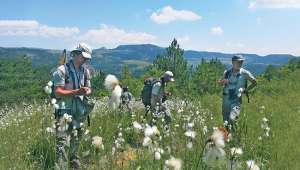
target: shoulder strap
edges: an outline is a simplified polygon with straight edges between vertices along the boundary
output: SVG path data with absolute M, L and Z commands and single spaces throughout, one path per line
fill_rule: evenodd
M 84 66 L 83 65 L 84 77 L 84 85 L 86 88 L 87 84 L 87 77 L 88 73 L 87 75 L 88 71 L 87 72 L 88 69 Z
M 70 74 L 71 69 L 70 64 L 71 63 L 66 63 L 65 65 L 64 63 L 65 69 L 65 77 L 66 75 L 65 79 L 69 78 L 71 74 L 71 76 L 73 84 L 73 89 L 76 89 L 75 81 L 76 81 L 73 73 Z
M 231 75 L 232 69 L 227 69 L 225 72 L 225 79 L 228 79 Z

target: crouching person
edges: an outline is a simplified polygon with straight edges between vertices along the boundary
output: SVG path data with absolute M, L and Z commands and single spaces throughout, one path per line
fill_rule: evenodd
M 69 165 L 73 169 L 80 169 L 80 163 L 79 158 L 77 153 L 80 141 L 83 133 L 81 128 L 88 115 L 87 107 L 85 105 L 86 95 L 89 95 L 91 92 L 90 73 L 88 69 L 83 65 L 86 61 L 91 59 L 91 55 L 92 51 L 87 45 L 82 43 L 75 49 L 71 53 L 72 59 L 65 64 L 58 67 L 56 71 L 53 74 L 53 80 L 55 88 L 55 95 L 58 101 L 58 107 L 55 112 L 56 122 L 56 160 L 55 169 L 68 169 Z M 70 141 L 70 148 L 68 153 L 66 149 L 68 141 L 67 141 L 69 137 Z

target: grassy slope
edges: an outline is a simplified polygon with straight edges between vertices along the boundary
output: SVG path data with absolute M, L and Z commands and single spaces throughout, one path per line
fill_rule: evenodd
M 260 85 L 257 91 L 251 98 L 251 104 L 244 102 L 243 113 L 239 122 L 241 131 L 239 135 L 241 139 L 239 145 L 244 149 L 243 161 L 250 159 L 254 159 L 261 164 L 263 162 L 267 168 L 262 169 L 297 169 L 300 165 L 298 160 L 300 156 L 300 148 L 298 145 L 300 130 L 300 86 L 299 75 L 299 71 L 288 76 L 283 80 L 275 80 L 271 82 L 260 81 Z M 17 169 L 39 169 L 53 165 L 54 151 L 54 140 L 53 136 L 45 132 L 46 127 L 51 126 L 50 111 L 41 107 L 33 106 L 32 116 L 25 117 L 22 112 L 17 110 L 13 111 L 14 115 L 10 118 L 13 123 L 6 128 L 0 128 L 0 169 L 6 169 L 14 167 Z M 133 161 L 129 163 L 125 161 L 125 165 L 128 169 L 141 166 L 146 169 L 157 169 L 162 167 L 164 160 L 169 158 L 169 155 L 165 155 L 162 160 L 154 164 L 153 161 L 153 156 L 148 150 L 141 148 L 142 135 L 124 130 L 131 125 L 132 119 L 129 114 L 118 115 L 110 113 L 104 114 L 103 107 L 95 112 L 90 126 L 91 136 L 98 135 L 103 137 L 105 149 L 97 155 L 91 144 L 89 135 L 82 143 L 80 151 L 83 152 L 89 150 L 91 154 L 85 161 L 85 166 L 89 169 L 97 169 L 101 166 L 106 169 L 116 168 L 120 168 L 120 162 L 118 163 L 110 153 L 113 141 L 113 137 L 117 135 L 119 130 L 119 123 L 123 129 L 123 136 L 127 143 L 124 149 L 128 150 L 128 143 L 134 148 L 133 155 Z M 187 150 L 185 146 L 186 142 L 183 129 L 178 128 L 171 137 L 165 137 L 160 146 L 172 146 L 172 155 L 181 158 L 184 162 L 184 168 L 191 169 L 196 169 L 200 152 L 203 146 L 203 141 L 208 137 L 202 134 L 202 125 L 196 122 L 195 129 L 198 133 L 193 150 Z M 197 109 L 202 114 L 206 113 L 206 124 L 209 128 L 220 125 L 221 121 L 220 110 L 220 95 L 204 96 L 200 101 L 203 106 L 211 111 L 214 115 L 211 121 L 205 109 L 201 109 L 200 105 L 196 103 L 193 108 L 184 108 L 184 112 L 179 114 L 175 113 L 172 128 L 177 129 L 173 126 L 178 123 L 181 127 L 186 122 L 183 118 L 188 115 L 194 116 Z M 260 125 L 262 117 L 266 117 L 270 120 L 271 138 L 259 142 L 258 137 L 262 135 Z M 141 122 L 142 109 L 135 113 L 136 117 L 133 119 Z M 263 105 L 266 109 L 260 109 Z

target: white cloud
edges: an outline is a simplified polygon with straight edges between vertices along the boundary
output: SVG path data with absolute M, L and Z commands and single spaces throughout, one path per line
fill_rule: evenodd
M 223 33 L 223 29 L 219 26 L 215 26 L 217 27 L 212 27 L 211 30 L 211 34 L 214 35 L 222 35 Z
M 127 32 L 119 28 L 102 24 L 100 28 L 98 29 L 92 29 L 81 35 L 78 39 L 79 41 L 83 41 L 93 46 L 97 46 L 97 47 L 105 45 L 107 47 L 112 47 L 121 44 L 125 44 L 146 43 L 153 43 L 156 41 L 157 37 L 153 35 L 142 32 Z
M 171 6 L 167 6 L 162 9 L 158 10 L 155 13 L 154 11 L 150 17 L 150 19 L 156 23 L 161 24 L 166 24 L 175 21 L 194 21 L 202 19 L 202 17 L 191 11 L 185 10 L 176 10 L 171 7 Z
M 37 21 L 33 20 L 0 20 L 0 29 L 34 29 L 38 28 L 39 24 Z
M 31 36 L 52 37 L 70 37 L 80 32 L 78 28 L 76 27 L 52 27 L 47 25 L 43 25 L 38 22 L 34 20 L 0 20 L 0 36 Z
M 259 8 L 257 7 L 266 8 L 275 8 L 279 9 L 288 8 L 300 8 L 300 0 L 250 0 L 248 8 L 250 9 Z
M 255 9 L 256 7 L 256 2 L 249 2 L 248 9 Z
M 180 37 L 176 40 L 180 43 L 178 44 L 185 43 L 186 43 L 190 41 L 190 37 L 188 36 L 182 36 L 184 37 Z

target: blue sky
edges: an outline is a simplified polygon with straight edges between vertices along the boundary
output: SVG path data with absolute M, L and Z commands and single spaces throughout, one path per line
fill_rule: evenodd
M 80 42 L 85 42 L 95 48 L 105 47 L 112 48 L 122 44 L 135 44 L 150 43 L 159 45 L 164 47 L 168 46 L 173 38 L 177 38 L 181 46 L 186 49 L 209 51 L 228 52 L 232 53 L 237 52 L 255 53 L 263 55 L 273 53 L 286 53 L 300 55 L 300 0 L 176 0 L 133 0 L 129 1 L 121 0 L 90 0 L 86 1 L 80 0 L 65 1 L 59 0 L 46 1 L 34 0 L 19 1 L 15 0 L 2 0 L 0 8 L 0 46 L 9 47 L 21 47 L 19 46 L 58 49 L 70 49 Z

